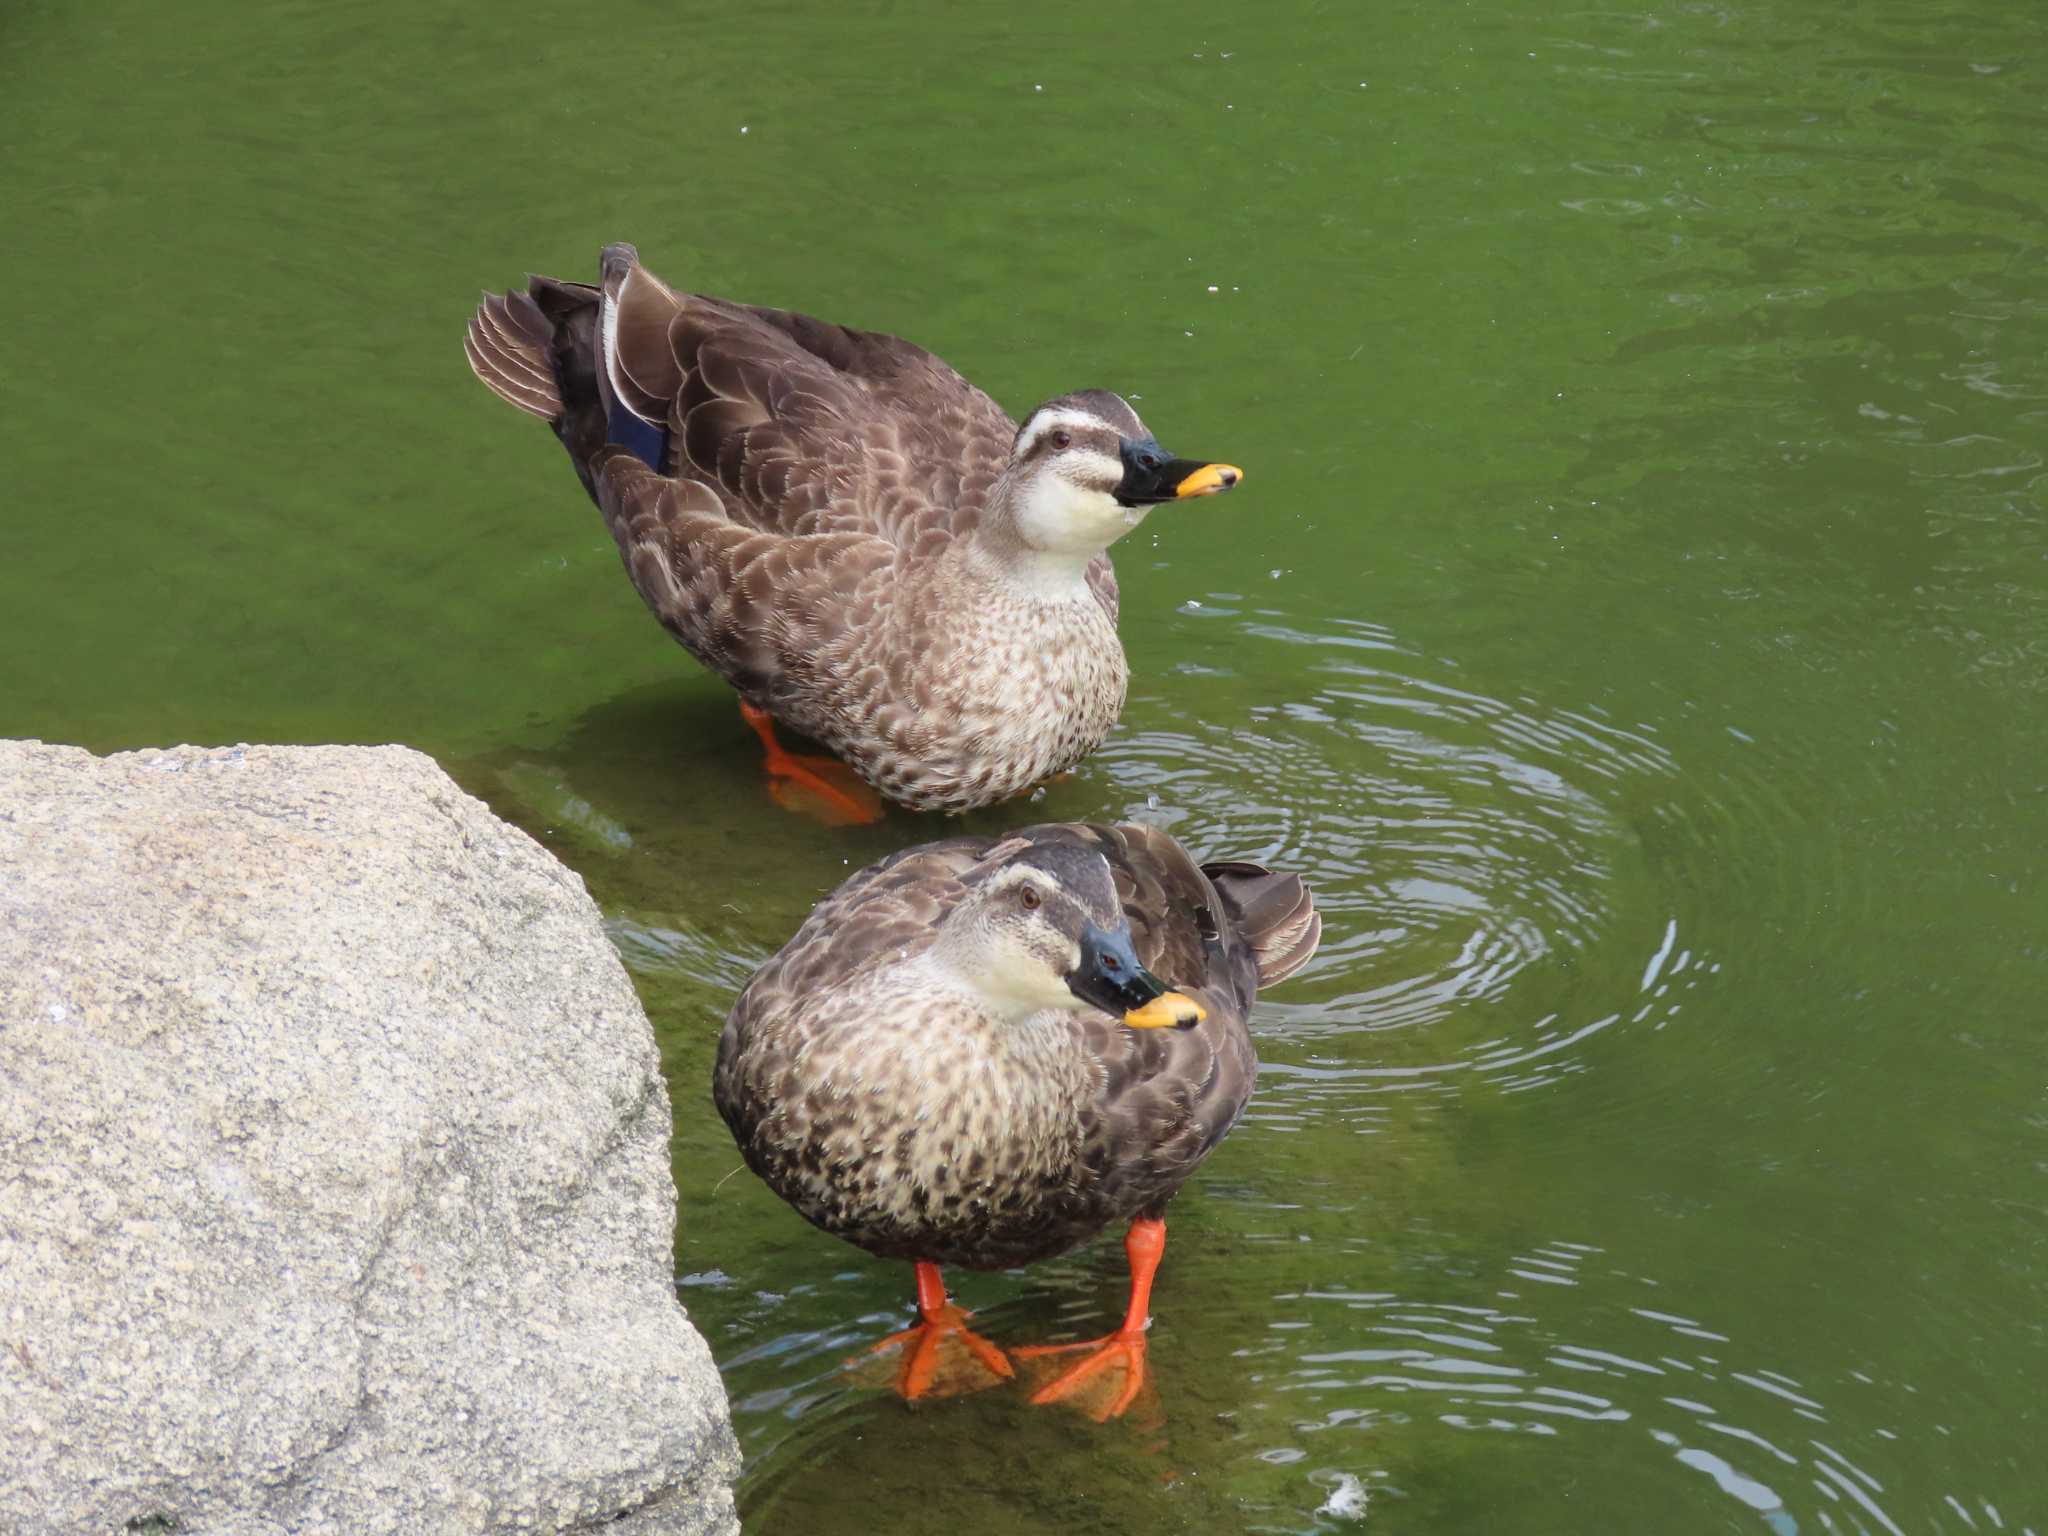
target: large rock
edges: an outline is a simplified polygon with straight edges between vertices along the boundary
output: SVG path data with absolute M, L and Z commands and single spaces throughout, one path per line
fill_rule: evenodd
M 739 1459 L 710 1355 L 674 1297 L 669 1108 L 649 1027 L 580 880 L 414 752 L 395 748 L 182 748 L 105 757 L 38 743 L 0 743 L 0 1530 L 27 1533 L 146 1529 L 187 1533 L 563 1531 L 603 1525 L 617 1536 L 736 1531 L 729 1485 Z

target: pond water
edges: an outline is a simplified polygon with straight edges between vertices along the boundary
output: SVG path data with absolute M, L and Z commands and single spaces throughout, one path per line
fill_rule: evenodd
M 961 8 L 919 3 L 456 10 L 372 0 L 177 7 L 16 5 L 0 23 L 0 269 L 11 297 L 0 427 L 11 549 L 0 569 L 1 731 L 113 748 L 184 741 L 408 741 L 547 843 L 590 881 L 660 1033 L 675 1101 L 681 1293 L 724 1367 L 748 1463 L 741 1501 L 751 1532 L 1334 1531 L 2048 1531 L 2048 908 L 2041 881 L 2048 798 L 2048 11 L 2035 4 L 1666 3 L 1622 10 L 1425 3 Z M 905 1316 L 910 1276 L 813 1232 L 746 1174 L 707 1101 L 712 1045 L 734 989 L 851 867 L 951 826 L 909 815 L 829 833 L 774 806 L 730 697 L 648 621 L 551 436 L 473 383 L 458 341 L 479 287 L 592 271 L 601 241 L 627 238 L 676 283 L 912 335 L 1016 409 L 1084 385 L 1131 392 L 1166 445 L 1247 468 L 1232 497 L 1160 512 L 1118 551 L 1133 696 L 1113 741 L 1072 780 L 967 824 L 1141 816 L 1196 847 L 1305 871 L 1328 920 L 1318 960 L 1256 1011 L 1263 1074 L 1249 1116 L 1177 1202 L 1151 1339 L 1158 1393 L 1106 1428 L 1001 1391 L 913 1410 L 842 1375 L 840 1361 Z M 1100 1330 L 1122 1305 L 1123 1255 L 1113 1239 L 1024 1273 L 959 1278 L 988 1333 L 1013 1342 Z

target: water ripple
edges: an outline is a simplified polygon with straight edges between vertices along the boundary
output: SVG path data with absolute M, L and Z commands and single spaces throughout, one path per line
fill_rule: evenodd
M 1252 1118 L 1280 1130 L 1333 1116 L 1369 1126 L 1376 1112 L 1360 1100 L 1362 1084 L 1376 1092 L 1439 1091 L 1453 1074 L 1479 1074 L 1512 1091 L 1540 1085 L 1573 1070 L 1571 1049 L 1618 1022 L 1669 1022 L 1671 981 L 1693 965 L 1678 991 L 1707 973 L 1689 952 L 1672 963 L 1676 919 L 1666 925 L 1664 952 L 1629 960 L 1629 975 L 1648 965 L 1641 999 L 1617 992 L 1591 1011 L 1529 1007 L 1519 1021 L 1487 1013 L 1483 1038 L 1441 1040 L 1442 1060 L 1361 1066 L 1351 1053 L 1362 1038 L 1423 1030 L 1502 1002 L 1532 967 L 1575 967 L 1609 943 L 1617 863 L 1636 858 L 1635 834 L 1615 808 L 1634 785 L 1671 783 L 1678 767 L 1652 726 L 1616 722 L 1597 711 L 1491 697 L 1464 682 L 1454 663 L 1412 655 L 1382 626 L 1336 620 L 1320 633 L 1261 613 L 1243 614 L 1214 595 L 1194 606 L 1209 621 L 1240 625 L 1249 637 L 1298 649 L 1286 696 L 1250 706 L 1250 722 L 1200 719 L 1118 734 L 1101 755 L 1133 818 L 1170 826 L 1193 845 L 1300 869 L 1315 887 L 1325 918 L 1324 944 L 1300 986 L 1260 1006 L 1261 1039 L 1312 1048 L 1272 1063 Z
M 1556 1241 L 1505 1261 L 1490 1304 L 1453 1303 L 1398 1293 L 1307 1290 L 1278 1296 L 1267 1339 L 1242 1352 L 1262 1362 L 1256 1379 L 1293 1404 L 1293 1434 L 1305 1440 L 1431 1419 L 1453 1432 L 1550 1438 L 1641 1435 L 1639 1453 L 1653 1449 L 1786 1536 L 1805 1530 L 1938 1528 L 1942 1514 L 1871 1471 L 1926 1412 L 1911 1384 L 1844 1369 L 1823 1384 L 1775 1370 L 1701 1317 L 1629 1303 L 1629 1295 L 1657 1282 L 1613 1267 L 1599 1247 Z M 1939 1504 L 1974 1527 L 1973 1507 L 1991 1529 L 2004 1528 L 1991 1502 L 1943 1491 Z M 1597 1318 L 1601 1348 L 1577 1341 L 1575 1318 Z M 1948 1429 L 1929 1420 L 1916 1428 L 1945 1438 Z M 1579 1453 L 1612 1460 L 1618 1446 Z M 1344 1338 L 1346 1348 L 1319 1348 L 1321 1338 Z

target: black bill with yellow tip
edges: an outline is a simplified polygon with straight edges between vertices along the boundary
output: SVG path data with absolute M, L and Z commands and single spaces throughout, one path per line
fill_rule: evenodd
M 1082 1000 L 1122 1018 L 1132 1028 L 1187 1027 L 1201 1022 L 1207 1016 L 1198 1003 L 1178 992 L 1171 990 L 1139 962 L 1127 925 L 1109 930 L 1090 923 L 1081 934 L 1079 963 L 1065 978 L 1070 990 Z
M 1132 507 L 1214 494 L 1230 489 L 1244 476 L 1234 465 L 1170 458 L 1153 439 L 1122 439 L 1119 449 L 1125 472 L 1113 494 L 1121 506 Z

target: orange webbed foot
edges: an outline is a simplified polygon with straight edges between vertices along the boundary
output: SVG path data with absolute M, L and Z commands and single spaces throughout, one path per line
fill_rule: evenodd
M 996 1385 L 1014 1376 L 1014 1366 L 999 1347 L 967 1326 L 968 1312 L 950 1303 L 922 1317 L 916 1324 L 869 1347 L 869 1356 L 900 1349 L 894 1384 L 898 1394 L 909 1401 L 962 1395 Z
M 869 1357 L 894 1349 L 902 1350 L 895 1381 L 896 1390 L 908 1401 L 959 1395 L 992 1386 L 1013 1376 L 1015 1370 L 1002 1350 L 967 1326 L 968 1312 L 948 1301 L 938 1266 L 921 1261 L 915 1265 L 919 1321 L 910 1328 L 884 1338 L 866 1351 Z M 858 1357 L 848 1362 L 849 1368 L 861 1365 Z
M 1013 1352 L 1019 1361 L 1078 1354 L 1081 1358 L 1044 1380 L 1044 1373 L 1033 1373 L 1044 1381 L 1029 1399 L 1035 1406 L 1067 1401 L 1101 1423 L 1123 1414 L 1132 1406 L 1147 1383 L 1146 1340 L 1143 1331 L 1120 1330 L 1100 1339 L 1071 1344 L 1022 1347 Z
M 871 824 L 883 819 L 882 799 L 843 763 L 829 756 L 789 753 L 775 736 L 771 715 L 742 700 L 740 708 L 744 719 L 761 740 L 765 752 L 764 769 L 769 777 L 769 794 L 779 805 L 832 827 Z
M 1026 1347 L 1013 1351 L 1019 1360 L 1039 1360 L 1063 1354 L 1080 1354 L 1080 1359 L 1039 1386 L 1030 1400 L 1036 1405 L 1070 1401 L 1101 1423 L 1125 1413 L 1147 1387 L 1146 1333 L 1151 1285 L 1165 1249 L 1166 1227 L 1162 1217 L 1135 1218 L 1126 1234 L 1125 1247 L 1131 1273 L 1131 1293 L 1124 1323 L 1118 1330 L 1100 1339 L 1074 1344 Z
M 879 796 L 843 764 L 826 756 L 784 754 L 780 760 L 769 761 L 770 793 L 778 805 L 831 827 L 874 824 L 883 818 L 883 804 Z

